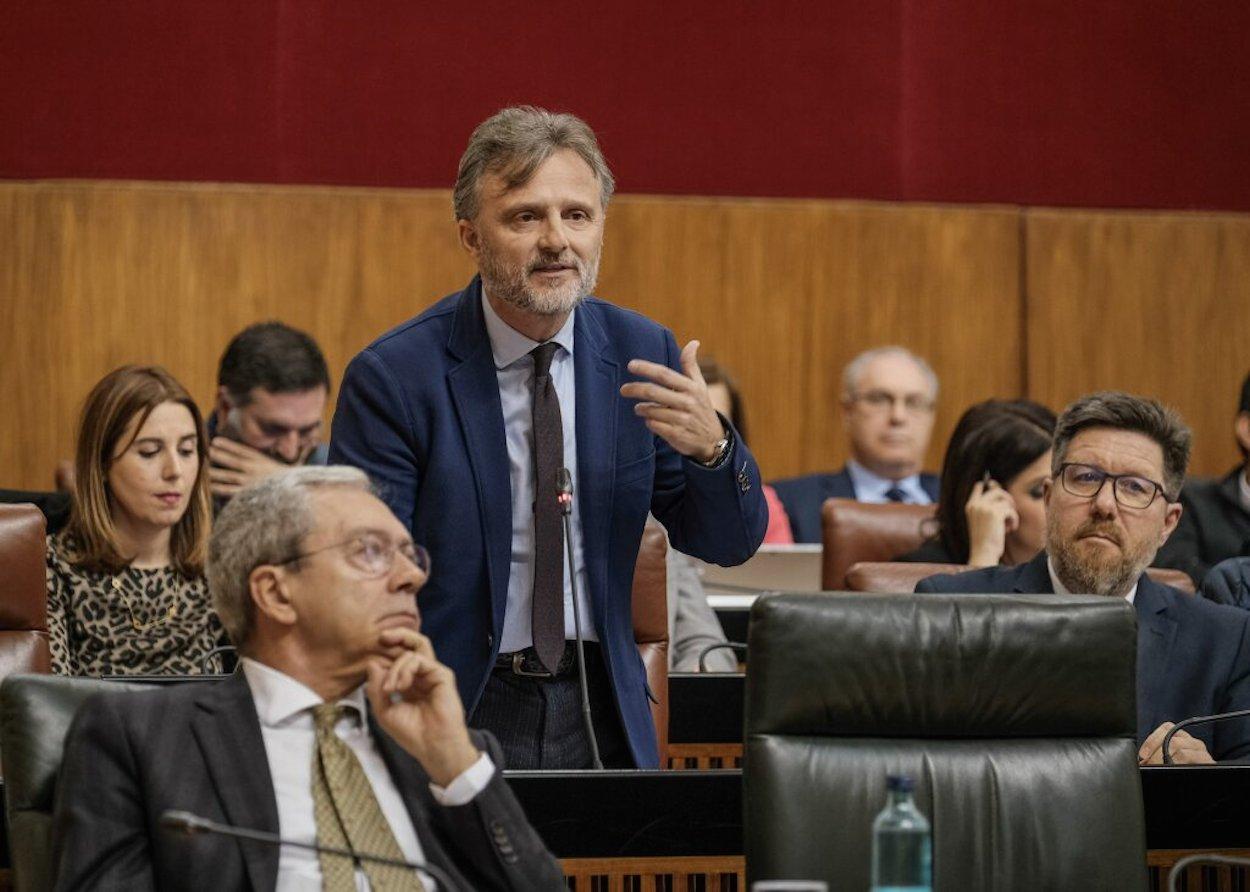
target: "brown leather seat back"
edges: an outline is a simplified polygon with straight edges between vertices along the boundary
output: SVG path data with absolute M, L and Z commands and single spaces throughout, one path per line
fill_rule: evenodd
M 938 574 L 951 574 L 963 572 L 973 568 L 959 564 L 895 562 L 861 562 L 854 565 L 847 571 L 845 588 L 850 591 L 882 593 L 912 593 L 920 580 Z
M 822 589 L 839 591 L 845 588 L 847 571 L 856 563 L 889 561 L 920 546 L 926 535 L 926 522 L 935 515 L 936 505 L 880 504 L 865 504 L 852 499 L 828 499 L 822 508 L 823 553 L 822 572 Z
M 913 592 L 915 586 L 920 580 L 932 575 L 960 573 L 972 569 L 969 565 L 933 563 L 870 562 L 861 562 L 851 567 L 846 576 L 846 590 L 882 593 L 904 593 Z M 1185 572 L 1173 569 L 1150 567 L 1146 572 L 1153 581 L 1174 587 L 1188 594 L 1195 594 L 1195 588 L 1191 579 Z
M 661 767 L 667 763 L 668 719 L 668 658 L 669 642 L 666 556 L 668 545 L 664 531 L 658 524 L 648 523 L 642 535 L 632 588 L 632 616 L 635 639 L 646 670 L 648 685 L 654 696 L 651 707 L 656 730 Z
M 44 515 L 32 504 L 0 504 L 0 678 L 15 673 L 46 673 L 51 671 L 47 629 L 47 592 Z

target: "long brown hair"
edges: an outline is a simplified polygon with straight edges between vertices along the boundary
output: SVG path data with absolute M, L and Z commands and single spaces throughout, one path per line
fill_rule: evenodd
M 194 577 L 203 573 L 211 522 L 211 504 L 208 487 L 206 434 L 201 413 L 186 389 L 163 368 L 156 366 L 123 366 L 109 373 L 93 389 L 85 401 L 79 424 L 75 463 L 76 475 L 72 513 L 66 528 L 71 563 L 91 571 L 118 572 L 130 563 L 131 558 L 121 554 L 108 491 L 108 473 L 115 455 L 129 447 L 129 443 L 117 447 L 130 422 L 137 417 L 135 436 L 155 407 L 170 401 L 185 406 L 191 414 L 197 430 L 198 471 L 186 511 L 171 530 L 170 550 L 172 563 L 183 576 Z

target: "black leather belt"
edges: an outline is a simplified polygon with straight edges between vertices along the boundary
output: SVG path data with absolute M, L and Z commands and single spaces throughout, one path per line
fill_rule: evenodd
M 565 647 L 554 674 L 546 670 L 532 646 L 522 650 L 509 653 L 500 653 L 493 666 L 496 671 L 508 671 L 517 676 L 549 679 L 563 675 L 575 669 L 576 661 L 576 641 L 566 641 Z M 596 642 L 584 642 L 589 660 L 591 648 L 597 647 Z

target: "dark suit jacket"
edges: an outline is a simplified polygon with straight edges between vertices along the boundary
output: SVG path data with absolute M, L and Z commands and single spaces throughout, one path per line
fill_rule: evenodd
M 1219 562 L 1204 578 L 1199 594 L 1217 603 L 1250 610 L 1250 557 L 1238 557 Z
M 499 648 L 507 599 L 512 531 L 509 464 L 497 375 L 481 304 L 481 281 L 475 277 L 468 287 L 379 338 L 352 360 L 345 374 L 333 423 L 330 461 L 362 467 L 381 488 L 389 507 L 433 556 L 433 572 L 420 597 L 423 626 L 442 660 L 455 671 L 463 700 L 470 712 L 476 706 Z M 629 360 L 642 357 L 678 370 L 680 353 L 671 332 L 637 314 L 590 297 L 574 312 L 577 467 L 576 493 L 594 627 L 605 654 L 616 703 L 637 766 L 658 767 L 658 750 L 649 706 L 645 671 L 632 634 L 631 585 L 642 532 L 649 510 L 664 525 L 675 548 L 710 562 L 731 566 L 747 560 L 763 541 L 768 517 L 756 462 L 739 437 L 729 460 L 712 470 L 684 458 L 647 429 L 618 388 L 634 378 L 625 368 Z
M 1137 666 L 1138 744 L 1163 722 L 1210 714 L 1250 708 L 1250 612 L 1218 605 L 1153 581 L 1145 573 L 1140 577 L 1134 604 L 1138 621 Z M 915 592 L 978 593 L 1053 593 L 1045 550 L 1032 560 L 1019 566 L 986 568 L 959 574 L 933 576 L 919 582 Z M 1239 759 L 1250 754 L 1250 721 L 1237 720 L 1189 728 L 1189 733 L 1203 740 L 1215 759 Z
M 1220 480 L 1190 480 L 1183 489 L 1180 497 L 1184 509 L 1177 528 L 1159 552 L 1154 564 L 1184 570 L 1199 586 L 1214 565 L 1228 558 L 1250 555 L 1250 516 L 1241 505 L 1238 478 L 1244 470 L 1239 467 Z
M 844 468 L 833 474 L 814 474 L 775 481 L 771 484 L 776 491 L 788 515 L 796 543 L 819 543 L 823 541 L 822 531 L 821 510 L 825 501 L 830 498 L 858 499 L 850 474 Z M 934 502 L 938 501 L 939 489 L 939 477 L 923 472 L 920 476 L 921 486 Z
M 276 847 L 211 835 L 180 836 L 158 827 L 159 816 L 167 809 L 186 810 L 219 822 L 278 833 L 278 812 L 258 717 L 246 678 L 241 673 L 218 683 L 189 683 L 145 691 L 122 691 L 94 696 L 78 712 L 69 732 L 57 793 L 53 836 L 56 889 L 273 890 L 280 856 Z M 424 769 L 371 721 L 375 739 L 409 811 L 426 859 L 444 869 L 462 889 L 563 889 L 560 868 L 528 822 L 498 771 L 485 790 L 463 807 L 438 806 L 430 793 Z M 492 737 L 478 736 L 475 741 L 499 763 L 498 748 Z

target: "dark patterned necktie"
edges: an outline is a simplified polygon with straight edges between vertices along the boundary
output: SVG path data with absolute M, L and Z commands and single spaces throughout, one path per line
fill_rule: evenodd
M 562 418 L 557 392 L 551 373 L 551 363 L 559 344 L 548 341 L 531 351 L 534 361 L 533 402 L 533 452 L 535 472 L 534 536 L 534 586 L 532 602 L 532 629 L 533 647 L 546 669 L 554 674 L 564 650 L 564 552 L 560 511 L 557 499 L 557 471 L 564 463 Z
M 890 488 L 885 494 L 885 498 L 890 502 L 895 503 L 902 503 L 906 502 L 907 498 L 906 494 L 899 488 L 895 486 Z

